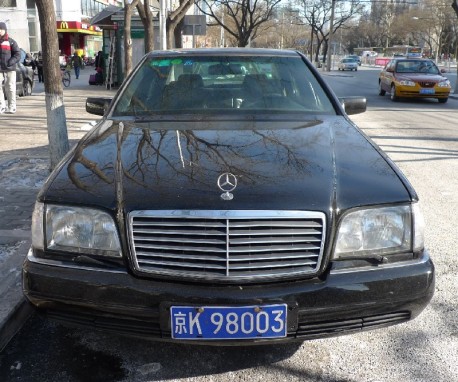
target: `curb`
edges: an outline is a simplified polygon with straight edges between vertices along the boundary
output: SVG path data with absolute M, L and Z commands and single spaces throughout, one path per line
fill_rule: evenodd
M 21 270 L 15 274 L 11 272 L 10 275 L 3 275 L 1 280 L 2 294 L 0 297 L 0 304 L 1 308 L 0 315 L 0 352 L 4 349 L 9 342 L 25 323 L 33 314 L 34 310 L 29 302 L 25 298 L 22 293 L 22 275 L 21 277 L 22 264 L 30 246 L 30 241 L 26 240 L 20 244 L 16 253 L 8 258 L 8 267 Z M 24 256 L 17 255 L 24 254 Z
M 4 349 L 27 321 L 36 312 L 34 308 L 23 295 L 22 280 L 22 265 L 28 253 L 31 243 L 30 221 L 36 195 L 39 190 L 28 186 L 20 185 L 12 192 L 5 189 L 0 189 L 0 245 L 14 246 L 14 253 L 8 255 L 0 264 L 0 352 Z M 47 150 L 48 142 L 44 84 L 35 82 L 32 96 L 20 98 L 18 111 L 14 118 L 8 116 L 8 123 L 2 126 L 5 139 L 0 140 L 0 165 L 4 162 L 20 158 L 35 159 L 48 158 L 49 154 Z M 87 132 L 87 125 L 98 117 L 87 114 L 84 108 L 85 101 L 87 97 L 99 95 L 112 96 L 116 93 L 117 89 L 106 89 L 102 86 L 90 86 L 89 81 L 91 70 L 81 71 L 80 79 L 76 80 L 72 73 L 72 81 L 70 87 L 63 89 L 64 94 L 68 136 L 69 140 L 77 140 Z M 24 135 L 29 131 L 36 135 L 33 142 L 17 143 L 17 131 Z M 11 201 L 17 204 L 16 208 L 10 208 Z M 6 117 L 0 117 L 0 121 L 6 121 Z M 30 200 L 31 193 L 35 195 Z M 27 207 L 27 212 L 21 211 Z
M 34 313 L 34 309 L 30 303 L 23 297 L 18 301 L 15 307 L 11 310 L 9 315 L 6 317 L 5 322 L 0 323 L 0 353 L 4 349 L 15 335 L 19 332 L 22 327 L 27 321 Z

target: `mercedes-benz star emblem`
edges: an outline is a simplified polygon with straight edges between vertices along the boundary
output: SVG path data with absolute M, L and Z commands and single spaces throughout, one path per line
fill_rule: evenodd
M 217 184 L 220 189 L 225 193 L 221 194 L 221 198 L 225 200 L 232 200 L 233 198 L 233 194 L 231 194 L 231 190 L 232 192 L 237 186 L 237 180 L 236 176 L 231 173 L 223 173 L 218 177 Z

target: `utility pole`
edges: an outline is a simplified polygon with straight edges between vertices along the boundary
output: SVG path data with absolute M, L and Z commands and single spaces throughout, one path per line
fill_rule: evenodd
M 327 51 L 327 60 L 326 71 L 331 71 L 332 55 L 332 46 L 333 34 L 334 24 L 335 4 L 335 0 L 332 0 L 331 7 L 330 28 L 329 33 Z
M 167 0 L 160 0 L 160 47 L 163 51 L 167 49 L 167 36 L 166 29 L 167 9 L 167 3 L 166 5 Z

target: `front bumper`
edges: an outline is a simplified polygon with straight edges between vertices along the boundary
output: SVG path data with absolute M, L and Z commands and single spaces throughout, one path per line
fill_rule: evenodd
M 325 278 L 255 285 L 236 285 L 182 284 L 135 277 L 127 272 L 65 267 L 47 264 L 33 256 L 31 250 L 23 266 L 23 282 L 24 294 L 37 309 L 53 319 L 74 325 L 106 330 L 116 333 L 180 342 L 171 338 L 169 308 L 173 305 L 210 306 L 237 306 L 287 303 L 288 307 L 287 337 L 278 339 L 225 340 L 207 342 L 198 340 L 188 341 L 195 344 L 232 345 L 297 341 L 340 335 L 392 325 L 414 319 L 426 306 L 434 294 L 434 266 L 426 251 L 420 260 L 390 267 L 383 266 L 369 270 L 331 272 Z
M 434 87 L 434 94 L 421 94 L 420 91 L 422 88 L 418 86 L 413 87 L 398 85 L 396 88 L 397 96 L 405 98 L 409 97 L 414 98 L 448 98 L 450 93 L 450 88 L 445 88 Z

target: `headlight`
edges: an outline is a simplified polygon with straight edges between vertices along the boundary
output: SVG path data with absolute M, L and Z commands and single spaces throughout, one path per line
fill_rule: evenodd
M 400 83 L 401 85 L 406 86 L 416 86 L 416 83 L 410 80 L 401 80 Z
M 449 80 L 447 80 L 449 79 L 442 81 L 438 83 L 438 87 L 446 87 L 451 88 L 451 85 Z
M 334 259 L 359 258 L 370 257 L 412 251 L 418 251 L 422 249 L 424 244 L 423 238 L 424 224 L 418 205 L 411 205 L 364 209 L 351 212 L 344 216 L 338 229 L 337 238 L 334 255 Z
M 48 205 L 37 203 L 34 212 L 32 230 L 33 236 L 32 241 L 35 248 L 43 248 L 45 243 L 46 248 L 49 249 L 81 253 L 121 257 L 120 244 L 115 224 L 111 216 L 105 212 L 96 209 L 88 208 Z M 46 215 L 43 221 L 43 214 Z M 44 231 L 44 235 L 40 232 Z

